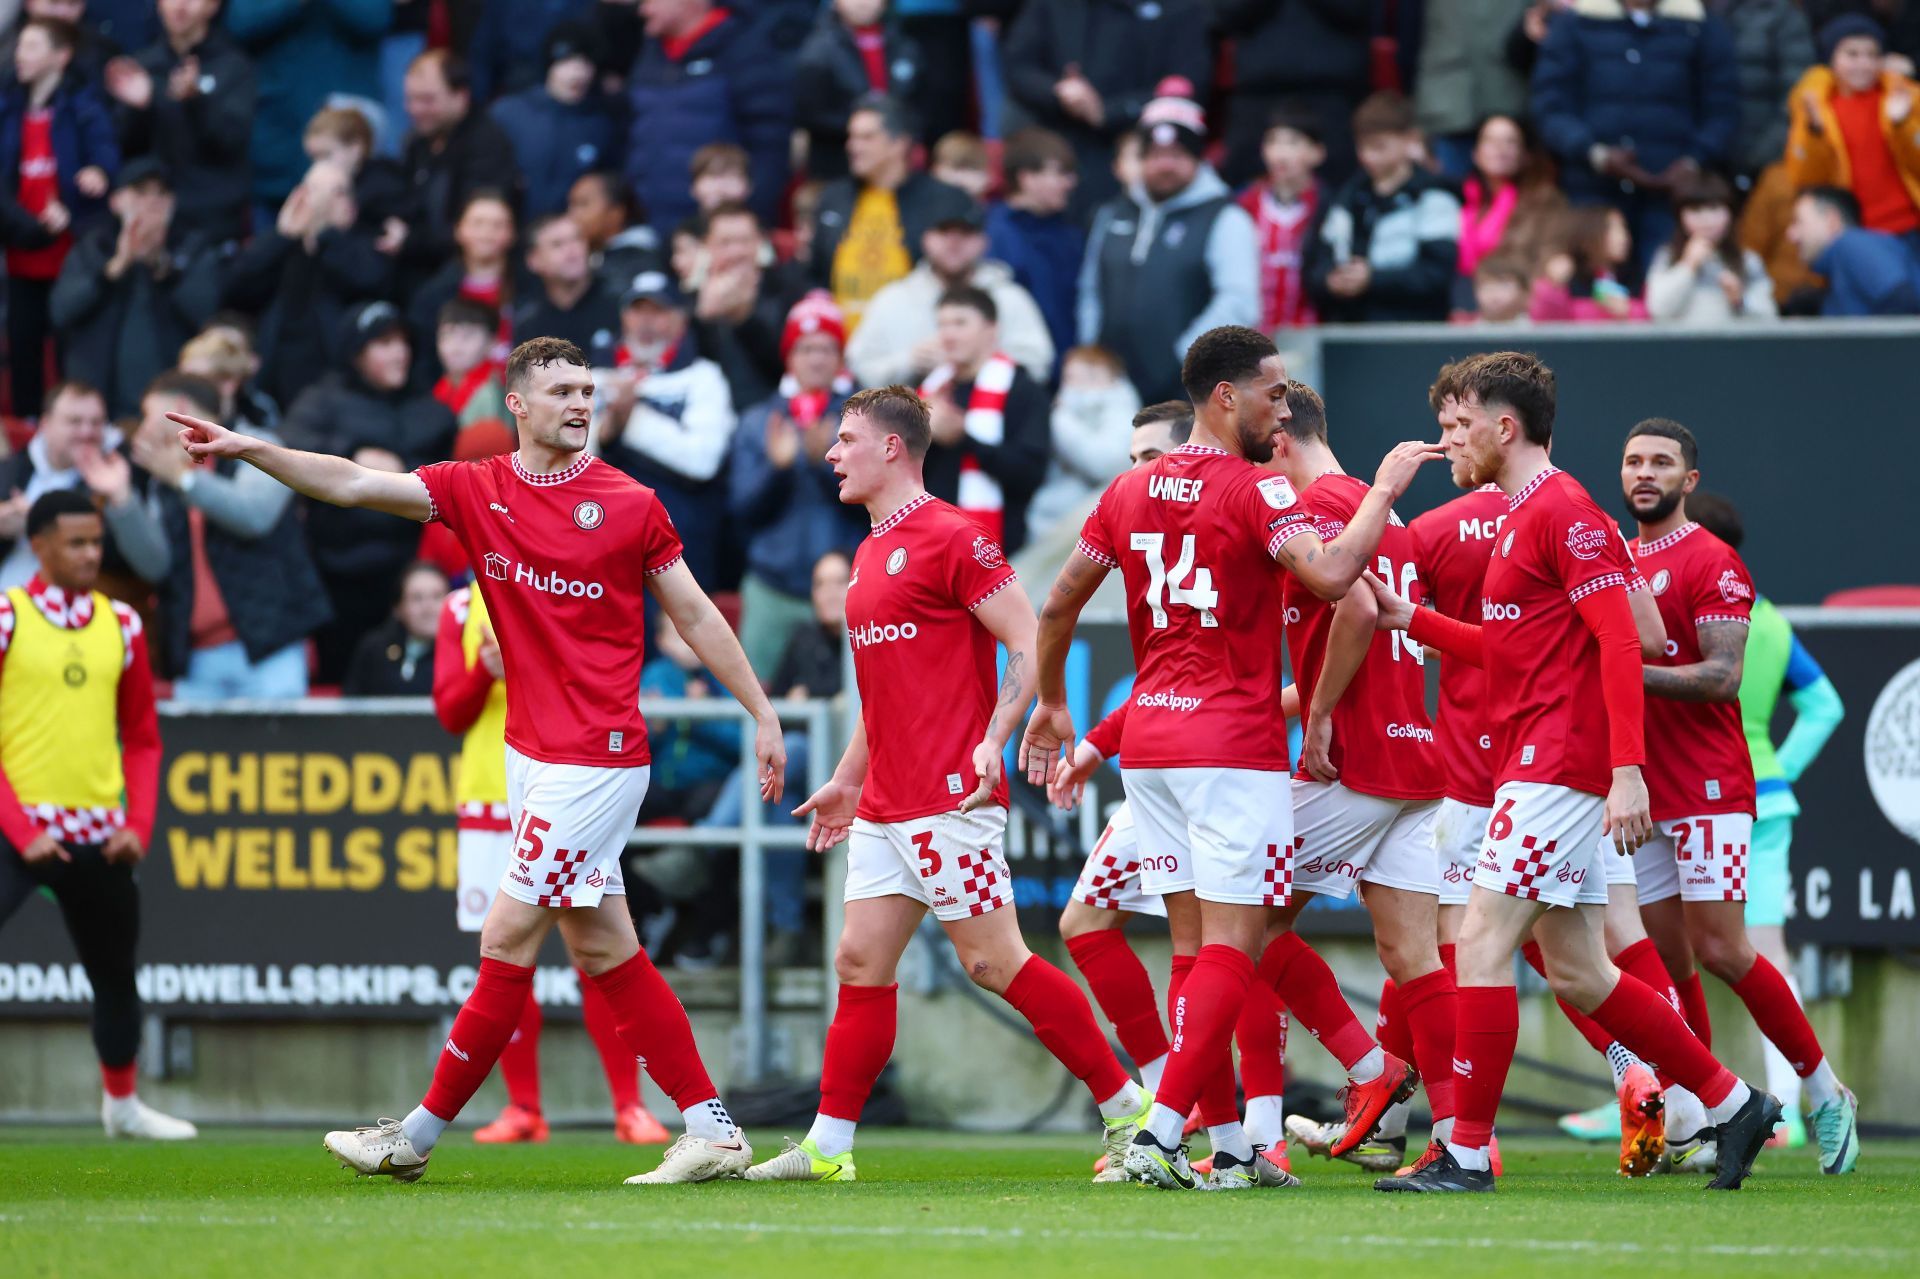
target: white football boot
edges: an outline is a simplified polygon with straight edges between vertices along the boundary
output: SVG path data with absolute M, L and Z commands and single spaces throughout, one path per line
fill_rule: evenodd
M 684 1133 L 669 1146 L 659 1166 L 652 1171 L 625 1179 L 625 1184 L 640 1185 L 691 1183 L 744 1177 L 752 1163 L 752 1150 L 741 1132 L 737 1129 L 732 1137 L 724 1141 L 716 1141 Z
M 165 1114 L 147 1106 L 135 1096 L 119 1098 L 103 1095 L 102 1120 L 107 1135 L 111 1138 L 125 1138 L 170 1141 L 195 1139 L 198 1135 L 196 1126 L 190 1122 Z
M 382 1117 L 375 1126 L 329 1132 L 324 1139 L 324 1147 L 345 1166 L 364 1176 L 390 1176 L 397 1181 L 410 1183 L 419 1179 L 425 1170 L 430 1156 L 419 1153 L 405 1133 L 399 1120 Z

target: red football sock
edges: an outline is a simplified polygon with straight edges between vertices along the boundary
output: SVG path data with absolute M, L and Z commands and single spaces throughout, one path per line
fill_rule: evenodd
M 1376 1046 L 1343 997 L 1329 965 L 1293 931 L 1284 932 L 1268 946 L 1259 963 L 1257 975 L 1276 992 L 1291 1014 L 1348 1070 Z
M 439 1056 L 430 1088 L 421 1104 L 429 1112 L 442 1120 L 453 1121 L 490 1073 L 520 1023 L 531 997 L 534 969 L 482 957 L 477 980 L 456 1017 L 446 1043 Z
M 1455 980 L 1458 985 L 1456 962 L 1456 943 L 1440 943 L 1438 949 L 1442 966 Z
M 1056 967 L 1038 956 L 1030 956 L 1009 984 L 1002 997 L 1026 1018 L 1043 1045 L 1077 1078 L 1087 1086 L 1096 1102 L 1104 1102 L 1123 1090 L 1131 1078 L 1120 1065 L 1093 1016 L 1092 1009 L 1080 988 Z
M 1248 956 L 1232 946 L 1214 944 L 1202 946 L 1173 1006 L 1173 1044 L 1155 1101 L 1182 1115 L 1188 1114 L 1218 1063 L 1218 1056 L 1230 1040 L 1255 969 Z
M 118 1066 L 109 1066 L 103 1063 L 100 1067 L 104 1093 L 109 1097 L 122 1098 L 133 1096 L 136 1091 L 137 1061 Z
M 641 1104 L 637 1059 L 621 1038 L 612 1011 L 598 985 L 582 970 L 577 970 L 585 1027 L 597 1050 L 608 1085 L 614 1113 L 618 1115 Z
M 1414 1048 L 1399 990 L 1391 978 L 1387 978 L 1383 983 L 1379 999 L 1375 1038 L 1382 1048 L 1404 1061 L 1413 1062 Z
M 1685 1016 L 1685 1009 L 1672 979 L 1650 938 L 1642 938 L 1612 957 L 1617 968 L 1632 975 L 1668 1002 L 1679 1013 Z
M 858 1122 L 873 1086 L 891 1056 L 897 1032 L 897 983 L 884 986 L 840 985 L 835 1013 L 827 1032 L 822 1065 L 820 1113 L 833 1118 Z
M 1157 1059 L 1169 1051 L 1165 1028 L 1148 972 L 1117 927 L 1095 931 L 1068 939 L 1066 945 L 1072 959 L 1085 978 L 1097 1003 L 1112 1025 L 1123 1048 L 1137 1066 Z
M 1689 1027 L 1700 1042 L 1710 1049 L 1712 1040 L 1711 1021 L 1699 972 L 1695 970 L 1685 980 L 1672 982 L 1679 1000 L 1679 1007 Z
M 511 1104 L 537 1115 L 541 1110 L 541 1093 L 539 1059 L 539 1043 L 544 1016 L 529 986 L 522 1015 L 516 1028 L 500 1055 L 499 1067 Z
M 1464 1148 L 1487 1148 L 1491 1143 L 1496 1115 L 1517 1044 L 1518 1028 L 1517 990 L 1512 986 L 1470 987 L 1458 988 L 1458 1028 L 1454 1052 L 1456 1119 L 1449 1142 Z
M 606 999 L 619 1034 L 631 1054 L 645 1062 L 646 1071 L 683 1112 L 719 1096 L 698 1053 L 685 1009 L 643 949 L 630 959 L 592 979 Z
M 1442 967 L 1408 982 L 1398 990 L 1398 1002 L 1405 1012 L 1401 1020 L 1409 1030 L 1410 1054 L 1402 1059 L 1414 1062 L 1426 1089 L 1431 1110 L 1436 1121 L 1455 1114 L 1456 1096 L 1451 1058 L 1457 1033 L 1457 995 L 1452 976 Z M 1395 1048 L 1387 1049 L 1400 1056 Z
M 1694 1093 L 1708 1108 L 1723 1102 L 1737 1081 L 1689 1029 L 1685 1021 L 1664 1000 L 1632 975 L 1623 973 L 1611 994 L 1595 1009 L 1592 1017 L 1623 1045 L 1644 1061 L 1656 1062 L 1677 1082 Z
M 1236 1024 L 1234 1037 L 1239 1047 L 1241 1079 L 1246 1097 L 1283 1096 L 1285 1087 L 1285 1053 L 1289 1016 L 1272 989 L 1257 981 L 1251 984 Z
M 1756 955 L 1754 963 L 1745 977 L 1731 987 L 1747 1007 L 1763 1035 L 1775 1045 L 1797 1074 L 1803 1078 L 1811 1074 L 1824 1058 L 1823 1050 L 1802 1008 L 1782 974 L 1763 955 Z
M 1595 1051 L 1605 1056 L 1613 1038 L 1608 1032 L 1572 1005 L 1556 996 L 1556 1001 L 1565 1018 L 1587 1041 Z M 1530 938 L 1522 945 L 1522 954 L 1529 966 L 1542 977 L 1546 977 L 1543 956 L 1538 942 Z

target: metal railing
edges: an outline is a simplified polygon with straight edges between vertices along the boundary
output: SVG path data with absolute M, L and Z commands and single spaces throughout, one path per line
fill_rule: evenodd
M 737 826 L 637 827 L 628 837 L 628 849 L 673 847 L 738 848 L 740 853 L 739 912 L 739 975 L 740 1075 L 747 1084 L 767 1078 L 770 1035 L 765 957 L 767 888 L 765 854 L 769 848 L 804 848 L 807 826 L 769 826 L 759 796 L 751 715 L 733 699 L 641 698 L 640 708 L 652 731 L 668 720 L 731 721 L 740 725 L 741 820 Z M 783 725 L 803 725 L 807 735 L 806 792 L 796 796 L 790 789 L 782 803 L 791 809 L 826 781 L 837 758 L 839 742 L 833 733 L 833 706 L 820 699 L 774 701 L 773 707 Z

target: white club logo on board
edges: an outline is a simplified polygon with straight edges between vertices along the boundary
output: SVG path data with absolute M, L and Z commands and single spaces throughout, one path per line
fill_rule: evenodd
M 1887 821 L 1910 839 L 1920 843 L 1920 659 L 1908 664 L 1891 678 L 1875 700 L 1865 729 L 1864 764 L 1870 791 Z
M 1651 589 L 1656 596 L 1664 594 L 1671 582 L 1671 575 L 1670 570 L 1663 568 L 1655 573 L 1650 582 Z
M 890 554 L 886 562 L 886 572 L 890 575 L 897 575 L 905 568 L 908 556 L 906 548 L 897 546 Z
M 605 516 L 604 508 L 596 501 L 588 500 L 577 504 L 572 513 L 573 520 L 578 527 L 584 530 L 591 531 L 597 528 L 603 523 Z
M 1515 536 L 1514 532 L 1509 531 L 1506 535 L 1501 544 L 1501 554 L 1503 558 L 1509 557 L 1513 546 Z

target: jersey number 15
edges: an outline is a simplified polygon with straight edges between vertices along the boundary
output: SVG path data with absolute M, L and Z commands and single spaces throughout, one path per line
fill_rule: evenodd
M 1191 532 L 1183 536 L 1179 556 L 1169 572 L 1163 557 L 1165 534 L 1135 532 L 1130 534 L 1130 548 L 1143 554 L 1150 578 L 1144 598 L 1156 630 L 1169 626 L 1167 607 L 1184 606 L 1198 610 L 1202 628 L 1218 627 L 1218 621 L 1212 610 L 1219 600 L 1218 593 L 1212 589 L 1211 570 L 1204 568 L 1194 569 L 1195 539 Z

